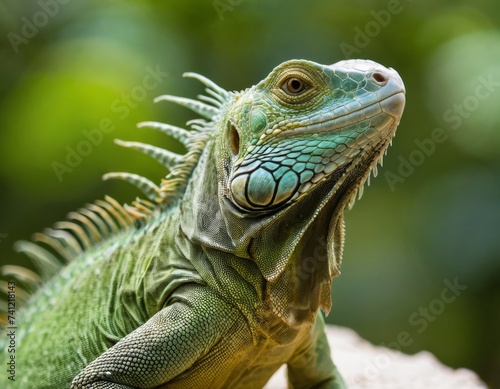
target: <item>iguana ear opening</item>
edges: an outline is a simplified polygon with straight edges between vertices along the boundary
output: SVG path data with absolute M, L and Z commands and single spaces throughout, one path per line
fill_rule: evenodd
M 240 137 L 238 131 L 234 125 L 235 124 L 229 123 L 229 134 L 228 134 L 230 145 L 231 150 L 234 156 L 238 155 L 240 150 Z

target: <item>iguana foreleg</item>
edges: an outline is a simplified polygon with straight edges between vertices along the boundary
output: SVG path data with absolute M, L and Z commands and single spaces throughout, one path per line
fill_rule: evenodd
M 223 336 L 230 336 L 231 328 L 239 315 L 215 293 L 205 286 L 189 284 L 179 288 L 177 293 L 167 302 L 167 306 L 156 314 L 143 325 L 122 339 L 84 368 L 73 380 L 71 389 L 92 389 L 96 388 L 117 389 L 139 389 L 154 388 L 171 381 L 193 366 L 208 352 L 219 352 L 229 358 L 229 350 L 219 347 L 214 351 L 213 348 Z M 210 386 L 211 373 L 207 371 L 199 375 L 198 387 Z
M 345 384 L 336 367 L 331 359 L 329 344 L 324 329 L 324 319 L 322 315 L 318 314 L 314 331 L 311 341 L 306 343 L 303 349 L 297 350 L 294 356 L 288 363 L 288 373 L 289 389 L 310 388 L 312 383 L 314 383 L 314 388 L 323 389 L 341 389 L 345 388 Z

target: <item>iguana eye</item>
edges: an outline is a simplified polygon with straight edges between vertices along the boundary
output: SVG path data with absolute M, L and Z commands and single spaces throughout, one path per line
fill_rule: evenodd
M 306 82 L 299 78 L 295 77 L 292 77 L 285 79 L 281 86 L 281 89 L 285 91 L 288 94 L 293 95 L 297 95 L 303 92 L 309 88 L 309 86 Z

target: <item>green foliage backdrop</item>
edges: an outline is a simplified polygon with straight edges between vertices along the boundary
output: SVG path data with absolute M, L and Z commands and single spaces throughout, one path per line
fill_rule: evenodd
M 164 103 L 153 104 L 153 98 L 163 93 L 194 96 L 202 90 L 196 82 L 180 77 L 183 71 L 197 71 L 229 89 L 241 89 L 256 83 L 281 61 L 300 57 L 327 64 L 350 57 L 369 58 L 400 71 L 407 88 L 407 108 L 383 169 L 347 217 L 347 239 L 342 276 L 333 282 L 334 306 L 329 322 L 349 326 L 374 343 L 389 345 L 409 354 L 428 349 L 449 366 L 474 368 L 492 386 L 500 387 L 500 177 L 500 4 L 494 0 L 445 2 L 428 0 L 274 1 L 242 0 L 100 1 L 50 0 L 28 1 L 1 0 L 0 13 L 0 262 L 27 265 L 27 259 L 13 252 L 12 243 L 46 227 L 87 202 L 109 194 L 126 203 L 139 194 L 125 183 L 100 181 L 100 176 L 109 171 L 132 171 L 158 181 L 166 172 L 146 157 L 113 145 L 113 139 L 138 140 L 183 151 L 180 146 L 150 130 L 136 128 L 136 122 L 146 120 L 159 120 L 181 125 L 192 117 L 188 112 Z M 386 367 L 367 360 L 367 367 L 373 374 Z

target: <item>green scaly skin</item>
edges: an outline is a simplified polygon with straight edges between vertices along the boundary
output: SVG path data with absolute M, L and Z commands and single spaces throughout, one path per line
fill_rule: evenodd
M 1 380 L 10 388 L 104 388 L 111 389 L 150 388 L 261 388 L 282 364 L 288 364 L 289 388 L 342 388 L 346 387 L 331 359 L 320 310 L 329 313 L 331 280 L 339 273 L 344 236 L 343 217 L 345 208 L 352 202 L 392 141 L 404 107 L 404 85 L 396 72 L 368 60 L 350 60 L 327 66 L 304 60 L 292 60 L 279 65 L 259 84 L 239 93 L 227 92 L 200 76 L 191 75 L 205 83 L 211 97 L 197 101 L 166 96 L 159 98 L 185 105 L 208 119 L 192 123 L 196 136 L 187 141 L 194 143 L 184 173 L 175 169 L 161 188 L 139 181 L 154 204 L 147 212 L 139 206 L 123 209 L 115 206 L 123 215 L 100 216 L 100 222 L 88 217 L 83 223 L 86 237 L 95 232 L 109 237 L 84 249 L 84 236 L 66 225 L 58 226 L 66 235 L 47 233 L 64 248 L 59 251 L 73 259 L 41 286 L 16 319 L 16 381 Z M 18 247 L 46 268 L 54 256 L 25 242 Z M 7 363 L 6 344 L 2 344 L 1 367 Z M 122 228 L 109 225 L 121 223 L 120 217 L 133 220 Z M 122 174 L 121 178 L 138 184 L 138 179 Z M 178 137 L 185 141 L 190 135 L 184 132 Z M 76 244 L 67 234 L 77 237 Z

